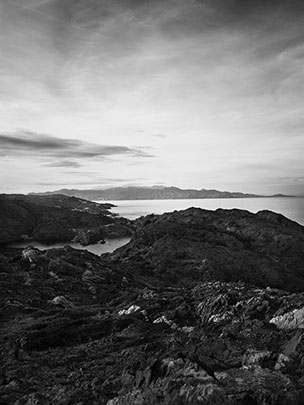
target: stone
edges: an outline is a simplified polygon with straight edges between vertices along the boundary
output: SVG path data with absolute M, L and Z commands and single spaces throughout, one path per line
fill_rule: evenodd
M 120 310 L 118 313 L 119 316 L 128 315 L 129 315 L 136 312 L 140 310 L 140 307 L 136 305 L 131 305 L 128 309 Z
M 304 307 L 299 309 L 295 309 L 284 314 L 285 315 L 280 315 L 273 318 L 269 321 L 271 323 L 275 325 L 280 329 L 284 329 L 286 330 L 291 329 L 304 328 Z

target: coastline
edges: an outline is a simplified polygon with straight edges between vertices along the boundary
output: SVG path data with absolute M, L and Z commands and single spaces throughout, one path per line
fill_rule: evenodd
M 205 199 L 196 199 L 150 200 L 109 200 L 117 206 L 111 209 L 111 212 L 133 220 L 141 216 L 152 214 L 162 214 L 166 212 L 185 209 L 192 206 L 210 210 L 215 210 L 220 208 L 227 209 L 242 209 L 254 213 L 263 210 L 270 210 L 281 214 L 292 220 L 304 225 L 304 197 L 274 197 L 268 198 L 245 198 Z M 99 203 L 105 203 L 102 201 L 95 201 Z
M 302 339 L 304 324 L 303 293 L 304 227 L 270 211 L 261 211 L 256 214 L 236 209 L 211 211 L 190 208 L 161 215 L 151 215 L 136 221 L 136 230 L 130 242 L 111 253 L 99 256 L 67 246 L 49 250 L 0 248 L 1 290 L 1 316 L 0 341 L 3 376 L 0 395 L 10 405 L 23 398 L 26 404 L 38 398 L 41 404 L 54 405 L 59 402 L 110 405 L 132 405 L 140 398 L 141 403 L 189 403 L 203 400 L 218 405 L 238 404 L 249 400 L 255 404 L 294 403 L 303 396 L 302 378 L 304 345 Z

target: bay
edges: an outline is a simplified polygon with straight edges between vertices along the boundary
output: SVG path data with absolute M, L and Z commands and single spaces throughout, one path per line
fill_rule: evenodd
M 11 244 L 10 247 L 23 248 L 29 246 L 33 246 L 41 250 L 45 250 L 53 248 L 61 248 L 68 245 L 76 249 L 87 250 L 92 253 L 99 255 L 105 253 L 111 252 L 124 245 L 129 242 L 130 238 L 116 238 L 112 239 L 106 240 L 106 243 L 102 244 L 98 243 L 99 244 L 94 244 L 83 246 L 78 243 L 68 242 L 62 243 L 48 244 L 44 244 L 34 241 L 26 241 L 18 243 Z
M 183 210 L 192 207 L 197 207 L 209 210 L 215 210 L 219 208 L 228 209 L 236 208 L 246 210 L 255 213 L 261 210 L 268 210 L 279 213 L 294 221 L 304 225 L 304 197 L 275 197 L 269 198 L 252 198 L 206 199 L 186 199 L 164 200 L 135 200 L 101 201 L 95 201 L 101 203 L 108 202 L 117 205 L 111 211 L 129 219 L 133 219 L 150 214 L 162 214 L 166 212 L 170 212 L 176 210 Z

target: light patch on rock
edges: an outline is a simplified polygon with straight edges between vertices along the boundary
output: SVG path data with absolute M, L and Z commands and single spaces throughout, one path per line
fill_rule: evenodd
M 51 301 L 53 304 L 58 305 L 62 305 L 66 307 L 72 307 L 74 306 L 72 302 L 69 301 L 66 297 L 62 296 L 55 296 Z
M 133 305 L 131 306 L 127 309 L 120 310 L 118 313 L 119 316 L 125 315 L 129 315 L 136 312 L 140 310 L 140 307 L 136 305 Z
M 36 263 L 38 257 L 38 253 L 33 247 L 29 246 L 27 248 L 23 249 L 22 254 L 22 258 L 25 260 L 29 260 L 30 263 Z
M 190 333 L 194 331 L 193 330 L 196 328 L 192 326 L 185 326 L 181 328 L 182 331 L 186 333 Z
M 286 314 L 282 315 L 272 318 L 269 322 L 276 325 L 279 329 L 285 329 L 283 330 L 293 329 L 304 328 L 304 307 L 300 309 L 295 309 L 292 311 L 286 313 Z
M 277 361 L 274 367 L 275 370 L 279 370 L 285 367 L 287 363 L 289 363 L 290 362 L 290 358 L 286 355 L 282 353 L 280 353 L 278 357 Z
M 243 356 L 242 362 L 242 366 L 244 367 L 259 366 L 263 361 L 268 359 L 270 358 L 272 353 L 269 351 L 260 351 L 253 349 L 247 349 L 247 350 Z
M 174 329 L 178 329 L 177 325 L 171 320 L 168 320 L 166 316 L 164 315 L 161 316 L 153 321 L 154 324 L 160 323 L 164 323 L 168 325 Z
M 209 318 L 209 322 L 218 323 L 225 321 L 231 320 L 232 316 L 232 314 L 228 312 L 221 314 L 215 314 L 213 315 Z

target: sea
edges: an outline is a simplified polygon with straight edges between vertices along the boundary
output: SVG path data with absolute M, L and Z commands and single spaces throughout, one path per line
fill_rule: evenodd
M 161 214 L 178 210 L 183 210 L 192 207 L 197 207 L 209 210 L 215 210 L 219 208 L 228 209 L 236 208 L 246 210 L 255 213 L 261 210 L 270 210 L 279 213 L 292 220 L 304 226 L 304 197 L 280 197 L 276 198 L 251 198 L 241 199 L 237 198 L 225 199 L 190 199 L 160 200 L 144 200 L 94 201 L 98 203 L 111 203 L 115 205 L 110 211 L 131 220 L 151 214 Z M 12 244 L 11 247 L 25 247 L 31 245 L 36 247 L 41 250 L 53 248 L 58 248 L 69 245 L 77 249 L 84 249 L 98 255 L 113 251 L 129 242 L 130 238 L 119 238 L 107 240 L 105 244 L 95 244 L 86 246 L 82 246 L 78 243 L 60 243 L 47 245 L 36 242 L 24 242 Z
M 183 210 L 192 207 L 197 207 L 209 210 L 215 210 L 219 208 L 228 209 L 236 208 L 249 211 L 255 213 L 261 210 L 270 210 L 279 213 L 292 220 L 304 226 L 304 197 L 274 197 L 270 198 L 248 198 L 202 199 L 185 199 L 163 200 L 143 200 L 95 201 L 101 203 L 108 202 L 117 205 L 111 211 L 129 219 L 133 219 L 150 214 L 162 214 L 166 212 L 171 212 L 175 210 Z

